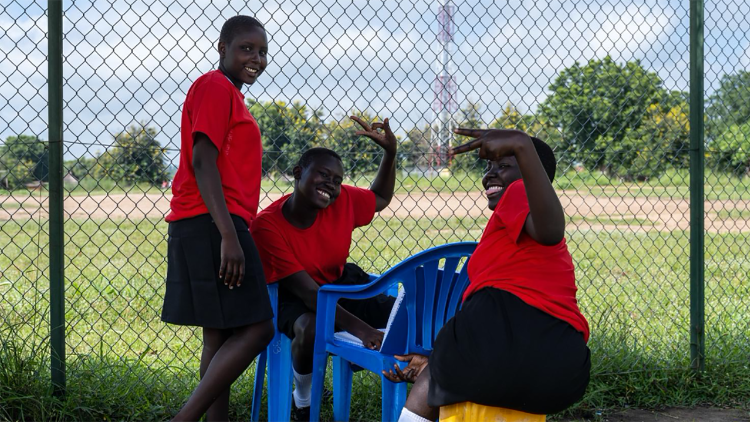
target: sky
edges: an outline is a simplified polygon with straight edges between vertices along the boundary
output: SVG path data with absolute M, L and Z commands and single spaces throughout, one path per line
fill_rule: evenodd
M 435 118 L 431 107 L 438 52 L 438 3 L 417 0 L 380 2 L 319 0 L 228 2 L 154 0 L 64 1 L 64 137 L 67 159 L 101 153 L 113 142 L 113 135 L 140 121 L 158 128 L 157 138 L 175 157 L 179 147 L 180 108 L 192 80 L 218 66 L 217 39 L 223 21 L 237 14 L 253 15 L 265 25 L 269 38 L 269 66 L 254 85 L 243 90 L 246 97 L 262 101 L 300 101 L 323 112 L 325 120 L 341 118 L 352 110 L 366 109 L 382 117 L 389 117 L 399 136 L 414 127 L 423 127 Z M 458 103 L 481 102 L 485 124 L 491 122 L 509 102 L 522 111 L 533 113 L 549 93 L 547 88 L 561 71 L 576 62 L 583 63 L 609 55 L 619 63 L 638 59 L 645 68 L 657 73 L 668 90 L 689 90 L 689 5 L 688 1 L 511 0 L 503 4 L 490 0 L 455 1 L 454 73 Z M 0 139 L 20 134 L 33 134 L 47 140 L 47 40 L 46 1 L 5 1 L 0 8 Z M 706 1 L 705 89 L 710 96 L 722 76 L 750 68 L 750 3 L 746 0 Z

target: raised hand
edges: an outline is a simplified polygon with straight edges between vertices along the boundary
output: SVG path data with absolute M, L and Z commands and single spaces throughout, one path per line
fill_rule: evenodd
M 474 140 L 449 150 L 449 155 L 452 156 L 478 149 L 480 158 L 488 160 L 496 160 L 503 157 L 515 155 L 517 149 L 525 144 L 531 146 L 531 138 L 525 133 L 519 130 L 507 129 L 472 129 L 458 128 L 453 131 L 457 134 L 472 137 Z
M 377 143 L 387 153 L 395 155 L 397 150 L 397 140 L 389 125 L 389 119 L 387 118 L 382 122 L 374 122 L 370 125 L 357 116 L 350 116 L 350 118 L 359 124 L 364 130 L 360 130 L 355 132 L 356 135 L 367 136 Z

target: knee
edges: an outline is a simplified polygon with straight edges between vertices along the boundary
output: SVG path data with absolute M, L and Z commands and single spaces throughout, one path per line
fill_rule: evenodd
M 316 320 L 314 315 L 310 316 L 306 315 L 299 318 L 295 325 L 295 340 L 301 349 L 311 353 L 314 347 L 316 331 Z

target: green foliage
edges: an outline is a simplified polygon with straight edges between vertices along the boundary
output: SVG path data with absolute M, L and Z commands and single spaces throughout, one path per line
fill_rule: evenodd
M 746 175 L 750 175 L 750 121 L 740 125 L 732 125 L 725 131 L 715 139 L 710 142 L 707 148 L 708 164 L 721 171 L 726 171 L 738 176 Z
M 156 139 L 157 132 L 155 128 L 148 127 L 143 124 L 137 124 L 129 127 L 126 131 L 116 134 L 113 145 L 104 154 L 97 158 L 97 164 L 95 168 L 95 174 L 97 178 L 109 178 L 121 183 L 132 185 L 138 183 L 144 183 L 159 184 L 168 178 L 165 150 Z
M 707 126 L 707 134 L 710 139 L 721 136 L 724 132 L 732 126 L 739 125 L 750 121 L 750 71 L 742 70 L 737 73 L 724 75 L 721 79 L 719 88 L 709 97 L 706 110 L 706 114 L 709 118 Z
M 570 160 L 563 154 L 562 139 L 560 132 L 556 129 L 547 121 L 543 117 L 531 114 L 527 115 L 522 114 L 513 104 L 508 103 L 502 112 L 502 115 L 490 124 L 490 127 L 504 129 L 516 129 L 521 130 L 532 136 L 539 138 L 547 143 L 555 150 L 558 163 L 570 164 Z
M 290 174 L 302 152 L 314 145 L 320 136 L 322 129 L 322 125 L 320 113 L 308 109 L 306 105 L 298 101 L 291 104 L 281 101 L 270 101 L 261 103 L 248 98 L 247 103 L 248 108 L 257 121 L 261 131 L 264 152 L 262 164 L 264 174 Z
M 464 128 L 477 129 L 483 127 L 484 123 L 481 116 L 483 105 L 479 102 L 474 102 L 470 100 L 459 111 L 457 117 L 458 127 Z M 453 158 L 450 169 L 454 172 L 462 172 L 475 174 L 479 174 L 483 172 L 486 166 L 483 160 L 479 158 L 478 150 L 459 155 Z M 473 139 L 468 137 L 458 135 L 455 140 L 455 145 L 461 145 Z
M 350 178 L 356 179 L 366 173 L 374 172 L 378 169 L 383 153 L 382 149 L 373 141 L 366 137 L 354 134 L 362 128 L 347 115 L 326 124 L 321 146 L 329 148 L 337 152 L 342 158 L 345 171 Z M 349 115 L 354 115 L 366 122 L 383 121 L 383 118 L 376 115 L 371 115 L 368 111 L 358 112 L 353 111 Z
M 20 135 L 7 137 L 4 144 L 0 145 L 0 186 L 11 190 L 23 187 L 26 184 L 37 181 L 42 182 L 48 181 L 49 175 L 48 162 L 49 158 L 48 143 L 35 136 Z
M 428 124 L 421 128 L 413 128 L 407 132 L 407 137 L 399 146 L 398 157 L 399 155 L 399 162 L 402 168 L 417 168 L 424 169 L 428 168 L 432 149 L 430 144 L 432 131 L 431 126 Z
M 643 68 L 639 61 L 628 62 L 623 65 L 617 64 L 609 56 L 601 60 L 590 60 L 585 66 L 577 63 L 562 71 L 556 80 L 549 87 L 551 94 L 540 106 L 541 116 L 553 126 L 561 130 L 561 140 L 558 149 L 566 159 L 582 163 L 586 168 L 604 170 L 608 175 L 627 179 L 651 177 L 659 174 L 669 165 L 674 151 L 683 151 L 688 139 L 684 135 L 687 131 L 686 120 L 679 118 L 687 110 L 682 93 L 669 93 L 662 86 L 662 82 L 656 74 Z M 675 114 L 677 118 L 665 118 L 671 113 Z

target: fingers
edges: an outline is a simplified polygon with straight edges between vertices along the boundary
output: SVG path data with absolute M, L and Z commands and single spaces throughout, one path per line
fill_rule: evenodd
M 404 362 L 410 362 L 413 358 L 414 357 L 413 355 L 409 355 L 405 356 L 396 355 L 393 357 L 398 360 Z
M 476 138 L 481 136 L 485 134 L 485 133 L 489 131 L 485 129 L 477 129 L 462 128 L 458 128 L 454 129 L 454 133 L 461 135 L 462 135 Z
M 370 131 L 371 132 L 361 131 L 357 131 L 356 130 L 355 135 L 368 137 L 375 141 L 382 141 L 384 138 L 384 136 L 376 132 Z
M 365 122 L 360 118 L 356 116 L 350 116 L 350 118 L 356 122 L 361 126 L 367 131 L 369 132 L 373 130 L 372 129 L 369 124 Z
M 479 138 L 459 146 L 451 148 L 449 151 L 449 155 L 451 156 L 472 151 L 481 147 L 483 143 L 483 139 Z
M 403 382 L 405 380 L 400 379 L 396 374 L 395 375 L 391 369 L 387 372 L 383 370 L 382 373 L 385 378 L 392 382 L 397 383 Z
M 227 264 L 226 260 L 222 256 L 219 272 L 219 278 L 225 285 L 229 285 L 228 284 L 226 277 Z

